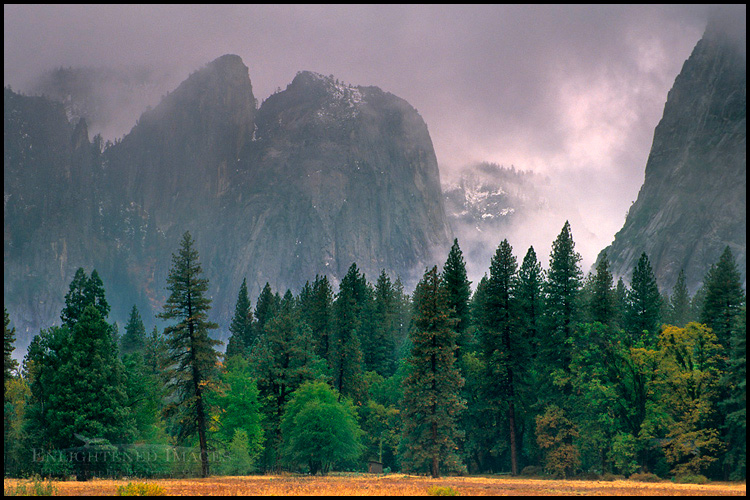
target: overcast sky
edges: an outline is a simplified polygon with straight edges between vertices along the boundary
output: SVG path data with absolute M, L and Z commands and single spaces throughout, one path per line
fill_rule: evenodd
M 558 234 L 565 218 L 570 218 L 577 250 L 583 254 L 585 271 L 623 225 L 625 213 L 640 189 L 655 127 L 661 117 L 667 94 L 687 57 L 704 31 L 708 7 L 699 5 L 567 6 L 522 5 L 384 6 L 354 5 L 125 6 L 4 5 L 4 83 L 22 91 L 43 71 L 60 66 L 156 66 L 165 76 L 159 96 L 175 87 L 191 72 L 226 52 L 241 56 L 247 67 L 259 103 L 278 87 L 285 88 L 299 70 L 316 71 L 356 85 L 374 85 L 402 97 L 419 111 L 429 128 L 444 181 L 465 165 L 477 161 L 489 161 L 549 175 L 569 213 L 552 218 L 542 230 L 536 227 L 534 247 L 546 267 L 552 239 Z M 526 241 L 512 242 L 519 260 L 524 256 Z M 746 16 L 745 6 L 739 6 L 738 15 Z

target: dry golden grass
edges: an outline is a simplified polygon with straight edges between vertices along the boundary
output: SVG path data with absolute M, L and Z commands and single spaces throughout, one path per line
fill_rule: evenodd
M 612 481 L 546 480 L 538 479 L 483 477 L 447 477 L 439 479 L 398 474 L 380 476 L 363 474 L 355 477 L 330 476 L 326 477 L 260 476 L 219 477 L 171 480 L 163 479 L 146 481 L 162 486 L 168 495 L 380 495 L 427 495 L 427 489 L 432 486 L 448 486 L 458 491 L 462 496 L 475 495 L 729 495 L 746 496 L 746 487 L 745 483 L 713 483 L 705 485 L 674 484 L 670 482 L 656 483 L 645 483 L 626 481 Z M 59 495 L 85 496 L 94 495 L 114 495 L 117 486 L 127 484 L 129 480 L 93 480 L 88 482 L 54 482 Z M 16 486 L 19 480 L 5 479 L 4 488 Z

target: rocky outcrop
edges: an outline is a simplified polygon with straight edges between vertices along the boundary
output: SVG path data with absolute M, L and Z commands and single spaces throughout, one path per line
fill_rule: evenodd
M 681 269 L 685 270 L 689 292 L 693 293 L 698 289 L 708 268 L 716 262 L 726 245 L 732 249 L 744 282 L 746 278 L 746 59 L 744 33 L 741 41 L 722 30 L 724 24 L 714 18 L 683 67 L 668 95 L 662 119 L 655 130 L 652 148 L 646 165 L 645 180 L 637 199 L 629 211 L 624 225 L 606 251 L 611 262 L 613 274 L 628 281 L 641 252 L 645 251 L 649 257 L 662 292 L 671 291 Z
M 17 153 L 22 147 L 6 149 L 5 201 L 14 211 L 5 215 L 5 280 L 6 304 L 24 345 L 36 331 L 57 321 L 67 287 L 77 267 L 96 268 L 103 279 L 112 308 L 111 319 L 123 324 L 133 303 L 150 322 L 166 298 L 166 277 L 183 231 L 189 230 L 195 239 L 213 300 L 212 319 L 223 326 L 219 336 L 224 339 L 239 288 L 244 277 L 254 301 L 266 281 L 282 293 L 287 287 L 295 291 L 316 274 L 327 274 L 335 284 L 354 261 L 373 280 L 382 268 L 411 285 L 428 266 L 444 259 L 453 237 L 445 217 L 437 163 L 428 130 L 420 115 L 406 101 L 375 87 L 355 87 L 315 73 L 301 71 L 284 91 L 273 94 L 257 109 L 247 68 L 238 56 L 225 55 L 195 72 L 153 109 L 144 113 L 128 135 L 103 150 L 100 141 L 90 142 L 85 122 L 70 126 L 60 105 L 45 101 L 56 110 L 54 124 L 34 135 L 45 155 L 28 168 Z M 7 91 L 5 141 L 22 141 L 25 128 L 11 119 L 21 111 L 8 111 L 8 98 L 25 104 L 36 100 Z M 50 208 L 31 219 L 27 212 L 49 197 L 56 197 Z M 39 282 L 31 287 L 26 279 L 33 268 Z M 21 121 L 35 127 L 38 118 L 32 114 Z M 54 221 L 54 227 L 34 224 L 34 220 Z M 46 280 L 54 267 L 60 279 Z M 51 212 L 68 203 L 71 211 Z M 43 296 L 45 308 L 35 299 Z

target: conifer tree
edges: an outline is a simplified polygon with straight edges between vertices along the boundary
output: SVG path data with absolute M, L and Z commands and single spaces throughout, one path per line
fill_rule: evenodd
M 101 314 L 101 304 L 105 303 L 103 286 L 97 278 L 93 283 L 98 293 L 86 295 L 85 290 L 89 280 L 81 269 L 71 285 L 71 290 L 84 290 L 82 294 L 69 294 L 65 309 L 69 314 L 64 315 L 69 324 L 41 331 L 32 341 L 24 361 L 24 369 L 31 382 L 31 399 L 28 410 L 29 422 L 28 430 L 34 446 L 44 449 L 63 449 L 81 445 L 80 435 L 86 438 L 102 438 L 111 442 L 128 443 L 134 436 L 132 416 L 127 404 L 124 370 L 112 334 L 112 328 Z M 79 478 L 88 478 L 95 464 L 85 458 L 75 464 Z
M 395 296 L 389 276 L 383 268 L 378 278 L 374 291 L 372 340 L 368 342 L 369 352 L 363 357 L 370 362 L 368 368 L 385 377 L 392 375 L 395 370 L 394 347 L 395 339 L 394 322 Z
M 614 290 L 614 324 L 616 328 L 624 328 L 624 319 L 627 301 L 627 289 L 622 278 L 619 278 L 616 286 Z
M 704 280 L 706 293 L 700 317 L 701 322 L 712 328 L 722 346 L 727 347 L 730 339 L 733 322 L 745 300 L 745 296 L 742 286 L 739 272 L 730 248 L 727 246 L 716 264 L 710 268 Z
M 517 261 L 506 238 L 500 244 L 491 262 L 489 278 L 487 282 L 484 303 L 484 322 L 480 337 L 480 341 L 486 369 L 484 389 L 485 401 L 493 408 L 505 410 L 508 420 L 512 475 L 518 475 L 518 448 L 516 432 L 516 413 L 517 385 L 520 371 L 526 351 L 521 345 L 521 338 L 519 334 L 517 295 Z
M 607 326 L 611 325 L 615 318 L 615 300 L 613 286 L 613 278 L 609 268 L 609 262 L 606 251 L 604 252 L 596 267 L 596 273 L 593 280 L 592 294 L 589 305 L 589 312 L 592 321 L 597 321 Z
M 363 298 L 362 283 L 364 276 L 360 274 L 356 264 L 352 264 L 341 282 L 339 291 L 334 304 L 334 334 L 332 352 L 333 386 L 339 393 L 339 397 L 350 397 L 356 402 L 363 398 L 363 364 L 360 337 L 362 322 L 360 315 Z
M 526 253 L 518 273 L 518 281 L 517 294 L 521 325 L 530 346 L 530 356 L 534 359 L 537 355 L 539 339 L 539 323 L 542 316 L 544 274 L 532 245 Z
M 456 319 L 457 345 L 456 358 L 460 365 L 463 351 L 469 343 L 467 336 L 467 331 L 470 324 L 470 311 L 469 304 L 471 296 L 470 282 L 467 277 L 465 263 L 462 252 L 459 246 L 458 239 L 455 238 L 446 262 L 443 268 L 442 279 L 448 294 L 448 304 L 451 311 L 451 317 Z
M 10 319 L 6 308 L 4 308 L 4 386 L 12 377 L 12 372 L 17 366 L 17 361 L 13 359 L 12 354 L 15 348 L 14 346 L 15 338 L 15 327 L 9 329 Z
M 231 335 L 228 342 L 225 358 L 229 358 L 236 355 L 241 355 L 247 357 L 254 341 L 253 333 L 252 312 L 245 278 L 243 281 L 239 291 L 234 314 L 229 329 Z
M 263 333 L 254 345 L 250 358 L 262 400 L 264 400 L 266 447 L 263 459 L 267 469 L 276 468 L 279 464 L 279 448 L 281 444 L 281 433 L 280 426 L 285 407 L 293 392 L 303 383 L 316 377 L 317 358 L 315 354 L 311 331 L 308 325 L 300 321 L 296 302 L 290 291 L 287 290 L 274 317 L 267 321 Z
M 125 328 L 125 333 L 119 340 L 121 348 L 120 352 L 122 356 L 136 352 L 144 351 L 146 338 L 145 327 L 136 306 L 133 304 L 128 322 Z
M 455 364 L 456 334 L 453 329 L 455 321 L 451 319 L 448 312 L 447 294 L 436 266 L 427 271 L 414 292 L 414 327 L 411 333 L 413 347 L 408 361 L 409 373 L 403 383 L 404 391 L 402 406 L 403 429 L 402 448 L 402 466 L 408 470 L 429 470 L 433 478 L 440 477 L 441 465 L 450 470 L 462 470 L 464 466 L 455 452 L 455 442 L 462 434 L 457 428 L 458 419 L 466 404 L 459 397 L 463 380 Z
M 581 286 L 582 274 L 579 264 L 581 257 L 575 250 L 570 228 L 570 224 L 567 220 L 561 232 L 553 243 L 545 288 L 546 299 L 545 308 L 545 315 L 546 337 L 542 340 L 550 370 L 556 368 L 568 373 L 571 359 L 570 349 L 572 348 L 569 343 L 572 339 L 574 328 L 580 313 L 578 309 L 578 294 Z M 563 394 L 567 394 L 571 387 L 566 383 L 563 387 Z
M 647 255 L 643 251 L 634 269 L 630 288 L 627 294 L 627 298 L 625 315 L 626 329 L 631 342 L 635 343 L 645 335 L 645 341 L 655 342 L 659 332 L 662 299 Z
M 103 318 L 106 318 L 110 310 L 110 307 L 106 300 L 103 284 L 96 270 L 93 270 L 90 277 L 87 277 L 83 268 L 79 268 L 76 272 L 65 297 L 65 306 L 61 313 L 61 319 L 64 324 L 72 328 L 77 320 L 82 314 L 86 306 L 90 304 L 95 306 Z
M 723 432 L 725 442 L 729 446 L 723 463 L 729 472 L 729 479 L 734 480 L 746 479 L 746 457 L 747 439 L 746 426 L 747 422 L 746 410 L 746 307 L 744 304 L 735 317 L 735 323 L 731 333 L 730 347 L 725 373 L 721 382 L 722 386 L 727 388 L 728 396 L 720 405 L 721 409 L 726 416 Z
M 685 326 L 688 322 L 692 321 L 691 314 L 691 301 L 686 284 L 685 271 L 681 269 L 676 282 L 673 288 L 669 303 L 669 316 L 668 320 L 670 324 L 681 328 Z
M 201 277 L 203 271 L 189 232 L 184 232 L 179 252 L 172 254 L 172 265 L 167 281 L 170 294 L 159 317 L 166 320 L 178 320 L 177 324 L 167 326 L 164 331 L 167 341 L 167 361 L 166 372 L 170 380 L 168 387 L 170 394 L 176 399 L 164 408 L 167 417 L 176 417 L 176 434 L 178 439 L 182 440 L 190 436 L 198 435 L 200 449 L 202 478 L 210 474 L 206 436 L 209 415 L 204 399 L 204 394 L 210 383 L 216 379 L 218 354 L 214 347 L 221 342 L 209 338 L 209 330 L 218 328 L 217 324 L 208 321 L 207 313 L 210 309 L 210 299 L 204 296 L 208 289 L 208 280 Z
M 277 313 L 279 305 L 279 299 L 274 295 L 268 282 L 267 282 L 259 295 L 255 310 L 256 326 L 257 335 L 261 335 L 264 330 L 266 322 L 272 318 Z

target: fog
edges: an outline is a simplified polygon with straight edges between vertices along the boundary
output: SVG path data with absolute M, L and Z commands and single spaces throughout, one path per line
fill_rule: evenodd
M 701 5 L 545 5 L 227 5 L 4 5 L 4 84 L 23 92 L 33 92 L 45 72 L 58 67 L 107 67 L 142 75 L 139 87 L 111 117 L 91 126 L 91 133 L 102 132 L 108 140 L 128 133 L 144 106 L 154 104 L 195 70 L 225 53 L 239 54 L 247 66 L 258 102 L 290 83 L 298 70 L 316 71 L 356 85 L 375 85 L 405 99 L 418 110 L 429 127 L 444 182 L 459 176 L 463 166 L 484 160 L 549 176 L 552 214 L 526 222 L 505 234 L 486 235 L 495 245 L 508 236 L 520 261 L 531 243 L 544 267 L 548 265 L 551 242 L 568 219 L 586 271 L 600 250 L 612 242 L 640 188 L 655 126 L 660 119 L 670 87 L 705 28 L 709 7 Z M 729 7 L 727 19 L 743 19 L 728 28 L 744 33 L 745 5 Z

